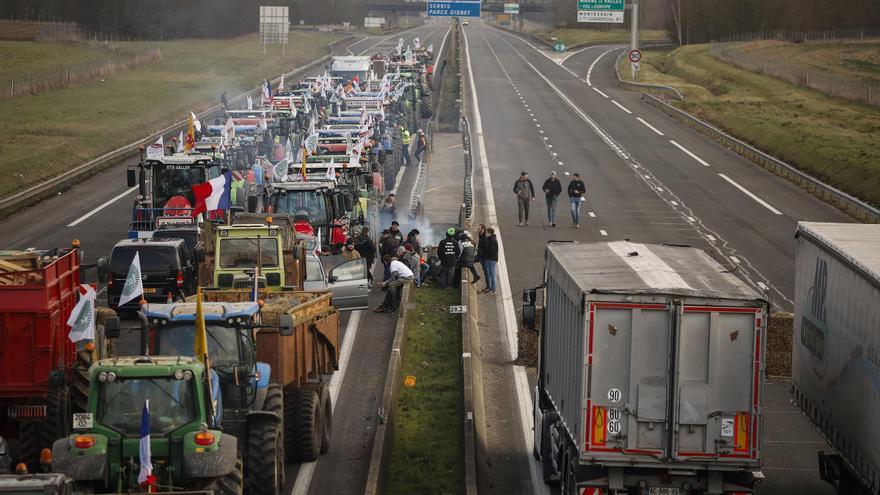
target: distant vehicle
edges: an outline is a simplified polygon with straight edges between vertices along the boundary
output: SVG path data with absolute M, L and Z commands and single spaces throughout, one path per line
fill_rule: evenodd
M 114 246 L 109 261 L 110 273 L 107 286 L 108 305 L 118 312 L 133 312 L 139 309 L 139 297 L 119 307 L 120 297 L 134 256 L 138 252 L 144 291 L 144 298 L 149 302 L 165 302 L 169 299 L 178 300 L 195 293 L 197 282 L 197 267 L 183 239 L 126 239 L 119 242 Z
M 769 303 L 702 251 L 692 248 L 618 242 L 602 243 L 550 242 L 546 246 L 538 375 L 534 406 L 534 455 L 542 461 L 544 482 L 561 484 L 561 493 L 639 493 L 643 495 L 750 494 L 761 475 L 764 350 Z M 526 328 L 536 328 L 536 288 L 524 292 L 523 323 Z
M 160 238 L 183 239 L 189 252 L 194 257 L 198 243 L 199 245 L 199 227 L 194 224 L 165 224 L 160 226 L 158 230 L 154 232 L 154 238 Z
M 469 25 L 469 21 L 468 20 L 464 20 L 463 22 L 462 20 L 462 25 L 466 26 Z
M 363 82 L 367 80 L 371 66 L 370 56 L 334 56 L 331 65 L 331 76 L 340 78 L 346 82 L 351 80 L 355 77 L 358 77 L 359 81 Z
M 792 377 L 795 402 L 834 448 L 835 452 L 818 454 L 820 477 L 834 486 L 838 493 L 858 495 L 877 492 L 880 461 L 878 414 L 880 410 L 880 353 L 880 336 L 877 332 L 880 312 L 880 225 L 800 222 L 796 232 L 795 279 L 795 304 L 792 367 Z

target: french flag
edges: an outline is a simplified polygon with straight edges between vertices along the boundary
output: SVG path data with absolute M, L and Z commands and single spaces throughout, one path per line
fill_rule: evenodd
M 152 473 L 150 437 L 150 422 L 149 401 L 147 398 L 144 403 L 143 411 L 142 411 L 139 452 L 140 470 L 138 476 L 138 483 L 143 487 L 148 486 L 148 492 L 152 492 L 152 488 L 156 483 L 156 478 Z
M 195 204 L 193 209 L 192 216 L 194 217 L 203 212 L 217 210 L 228 210 L 230 205 L 232 178 L 231 172 L 227 171 L 219 176 L 207 182 L 191 186 L 195 197 Z

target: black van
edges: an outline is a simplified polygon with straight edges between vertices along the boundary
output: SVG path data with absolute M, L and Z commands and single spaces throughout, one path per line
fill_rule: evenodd
M 117 306 L 135 253 L 139 253 L 144 292 L 144 297 L 148 302 L 161 303 L 167 302 L 170 293 L 174 300 L 194 294 L 197 286 L 197 268 L 184 239 L 126 239 L 119 242 L 114 246 L 110 259 L 110 273 L 107 287 L 108 297 L 108 305 L 119 312 L 138 311 L 140 298 L 128 302 L 122 307 Z

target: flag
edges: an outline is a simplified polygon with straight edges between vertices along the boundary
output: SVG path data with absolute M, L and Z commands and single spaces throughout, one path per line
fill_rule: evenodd
M 195 128 L 194 124 L 193 115 L 192 112 L 188 120 L 188 126 L 186 134 L 184 140 L 184 144 L 183 149 L 186 153 L 186 151 L 190 151 L 194 148 L 195 144 Z
M 356 75 L 352 78 L 351 82 L 354 90 L 359 91 L 360 89 L 360 83 L 358 75 Z
M 366 123 L 368 118 L 367 113 L 365 106 L 362 106 L 361 113 L 360 121 L 361 125 L 365 124 Z
M 138 476 L 138 482 L 141 486 L 150 485 L 155 485 L 156 481 L 156 477 L 152 473 L 151 451 L 150 438 L 150 422 L 149 399 L 145 399 L 141 419 L 139 454 L 140 468 Z
M 184 131 L 182 129 L 179 134 L 178 140 L 177 143 L 176 152 L 181 153 L 183 152 L 184 135 Z
M 303 181 L 307 181 L 307 170 L 306 166 L 307 160 L 307 153 L 308 153 L 304 146 L 303 148 L 302 146 L 302 154 L 301 171 L 302 179 Z
M 428 46 L 427 51 L 433 54 L 434 48 L 433 42 Z
M 285 153 L 284 154 L 284 158 L 288 160 L 288 161 L 292 161 L 293 159 L 293 152 L 290 138 L 288 137 L 287 141 L 284 148 Z
M 328 167 L 325 177 L 326 179 L 331 181 L 336 182 L 336 177 L 335 162 L 331 157 L 331 161 Z
M 161 158 L 164 154 L 164 146 L 163 137 L 164 136 L 160 135 L 158 140 L 147 148 L 146 156 L 148 160 L 151 159 L 157 159 Z
M 82 284 L 80 288 L 85 290 L 85 293 L 80 295 L 80 299 L 73 309 L 66 324 L 71 327 L 69 334 L 70 340 L 75 343 L 84 340 L 95 340 L 95 304 L 96 294 L 94 290 L 90 285 Z
M 260 274 L 259 270 L 259 266 L 255 267 L 255 268 L 251 290 L 251 302 L 259 302 L 259 278 Z
M 360 155 L 356 153 L 351 153 L 348 165 L 353 167 L 359 165 L 360 157 Z
M 272 167 L 273 179 L 276 182 L 284 182 L 287 175 L 289 171 L 289 165 L 290 161 L 287 159 L 282 159 Z
M 196 358 L 200 360 L 207 367 L 208 350 L 207 341 L 207 333 L 202 305 L 202 294 L 201 287 L 197 287 L 196 303 L 195 332 L 194 353 Z
M 417 37 L 415 37 L 413 42 L 416 49 L 419 49 L 421 45 L 420 44 L 420 39 Z
M 194 113 L 192 111 L 191 114 L 191 118 L 193 122 L 195 129 L 196 132 L 201 133 L 201 124 Z
M 233 119 L 231 117 L 227 119 L 222 132 L 225 139 L 226 145 L 231 145 L 235 137 L 235 127 Z
M 247 110 L 253 110 L 253 101 L 251 96 L 249 94 L 247 97 Z
M 271 88 L 268 81 L 264 79 L 264 84 L 262 88 L 261 99 L 261 106 L 272 105 L 272 99 Z
M 122 306 L 130 301 L 134 300 L 139 295 L 144 295 L 143 282 L 141 272 L 141 267 L 139 257 L 139 252 L 136 252 L 130 267 L 122 290 L 120 296 L 118 306 Z
M 267 125 L 267 121 L 265 117 L 265 114 L 261 114 L 261 116 L 259 120 L 259 126 L 260 130 L 264 132 L 266 131 L 268 127 Z
M 308 135 L 304 142 L 304 147 L 307 152 L 313 155 L 317 154 L 319 138 L 319 134 L 316 132 L 312 132 L 314 133 Z
M 195 204 L 191 215 L 194 217 L 203 212 L 217 210 L 228 210 L 230 205 L 231 187 L 232 179 L 231 172 L 227 171 L 219 176 L 207 182 L 191 186 L 195 197 Z
M 283 76 L 281 76 L 278 88 L 278 92 L 280 92 L 284 91 L 284 74 L 281 75 Z
M 408 64 L 413 62 L 413 53 L 411 49 L 407 48 L 407 50 L 404 54 L 405 60 Z

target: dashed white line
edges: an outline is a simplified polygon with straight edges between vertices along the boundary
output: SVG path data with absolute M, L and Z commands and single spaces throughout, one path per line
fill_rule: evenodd
M 706 162 L 686 148 L 681 145 L 673 140 L 668 141 L 676 147 L 691 157 L 699 163 L 707 167 L 710 167 L 710 164 Z
M 678 202 L 676 201 L 670 201 L 670 204 L 674 206 L 678 206 Z
M 696 220 L 695 218 L 691 216 L 687 216 L 686 219 L 690 222 L 696 222 Z
M 632 114 L 632 112 L 628 109 L 616 101 L 615 100 L 611 100 L 614 105 L 615 105 L 628 114 Z
M 647 127 L 660 136 L 664 136 L 664 134 L 659 130 L 644 120 L 640 117 L 638 117 L 635 119 Z
M 741 263 L 740 262 L 739 258 L 738 258 L 735 256 L 730 256 L 731 261 L 732 261 L 737 264 Z
M 597 88 L 596 87 L 592 87 L 593 90 L 605 98 L 609 98 L 609 96 Z
M 719 173 L 718 175 L 723 179 L 757 202 L 769 210 L 773 213 L 777 215 L 782 215 L 782 212 L 781 212 L 765 201 L 760 198 L 756 195 L 735 181 L 724 174 Z
M 92 216 L 111 204 L 134 191 L 137 190 L 139 186 L 134 186 L 134 187 L 127 189 L 121 193 L 114 197 L 82 216 L 67 225 L 67 227 L 74 227 Z
M 590 211 L 589 213 L 588 211 L 588 216 L 595 219 L 596 215 L 594 212 Z
M 562 161 L 559 161 L 558 164 L 559 166 L 563 166 L 564 165 Z M 555 153 L 554 154 L 555 156 Z
M 717 240 L 714 236 L 707 234 L 706 237 L 710 242 L 716 242 Z
M 606 231 L 604 230 L 599 230 L 599 231 L 602 236 L 606 236 L 608 235 Z

